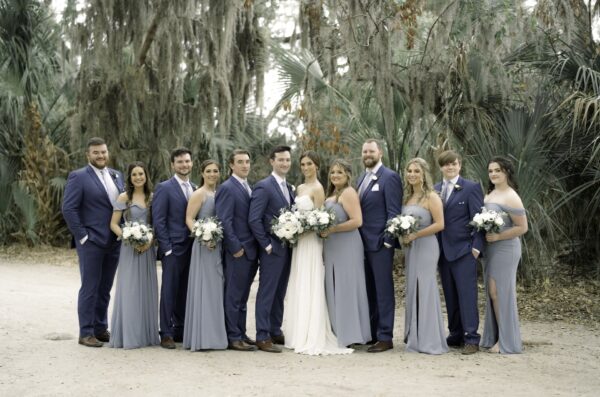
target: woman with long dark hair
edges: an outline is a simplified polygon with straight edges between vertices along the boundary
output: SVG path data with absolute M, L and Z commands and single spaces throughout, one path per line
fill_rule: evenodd
M 491 159 L 488 164 L 489 185 L 488 192 L 484 199 L 484 204 L 487 209 L 501 213 L 504 223 L 499 233 L 486 233 L 486 239 L 487 243 L 484 258 L 484 273 L 487 299 L 484 329 L 481 346 L 488 348 L 494 353 L 522 353 L 522 346 L 516 297 L 516 277 L 517 269 L 521 256 L 521 245 L 519 237 L 528 231 L 526 214 L 522 201 L 516 190 L 517 186 L 514 176 L 515 172 L 512 162 L 506 158 L 498 156 Z
M 224 309 L 224 272 L 223 274 L 221 243 L 213 244 L 212 242 L 206 243 L 195 240 L 193 243 L 187 292 L 187 299 L 184 328 L 183 347 L 192 351 L 211 349 L 226 349 L 228 344 L 225 326 Z M 193 230 L 196 219 L 208 218 L 215 216 L 215 193 L 220 177 L 220 168 L 217 162 L 209 159 L 204 161 L 200 166 L 202 178 L 201 187 L 192 194 L 188 203 L 186 215 L 186 223 L 189 229 Z
M 112 333 L 109 343 L 109 347 L 124 348 L 128 349 L 160 344 L 158 328 L 158 289 L 156 265 L 156 253 L 153 247 L 153 241 L 149 241 L 146 245 L 134 247 L 126 244 L 121 245 L 116 288 L 112 318 Z M 112 231 L 119 237 L 124 236 L 120 221 L 135 222 L 151 226 L 150 211 L 152 197 L 151 192 L 151 184 L 148 177 L 146 166 L 140 162 L 133 162 L 128 166 L 125 192 L 119 195 L 114 205 L 114 210 L 110 226 Z

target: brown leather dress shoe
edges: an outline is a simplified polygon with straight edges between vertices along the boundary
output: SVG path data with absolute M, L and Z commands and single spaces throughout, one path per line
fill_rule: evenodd
M 256 346 L 257 346 L 259 350 L 266 352 L 273 353 L 280 353 L 282 352 L 281 348 L 278 347 L 274 345 L 273 344 L 272 340 L 268 340 L 264 341 L 256 341 Z
M 462 352 L 463 355 L 471 355 L 477 353 L 479 350 L 479 346 L 474 344 L 465 344 L 464 348 Z
M 271 340 L 273 344 L 284 345 L 285 345 L 285 338 L 283 334 L 275 336 L 272 336 Z
M 109 342 L 110 338 L 110 333 L 108 330 L 104 330 L 104 331 L 100 333 L 95 335 L 96 339 L 101 342 Z
M 256 342 L 247 336 L 244 336 L 242 339 L 243 342 L 248 345 L 255 346 L 256 344 Z
M 392 341 L 377 341 L 374 345 L 370 346 L 367 350 L 367 352 L 372 353 L 376 353 L 383 352 L 389 350 L 393 348 L 393 344 Z
M 176 349 L 176 346 L 173 338 L 169 336 L 166 336 L 161 338 L 161 344 L 160 342 L 161 347 L 168 349 Z
M 245 341 L 241 340 L 236 340 L 234 341 L 230 341 L 228 347 L 229 350 L 244 351 L 255 351 L 256 347 L 252 345 L 246 343 Z
M 102 347 L 103 343 L 97 340 L 96 337 L 92 336 L 87 336 L 83 337 L 80 337 L 78 341 L 79 344 L 88 347 Z

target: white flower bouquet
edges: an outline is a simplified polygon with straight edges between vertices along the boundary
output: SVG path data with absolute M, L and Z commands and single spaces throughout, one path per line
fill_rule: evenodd
M 138 222 L 126 221 L 122 226 L 122 234 L 120 238 L 124 243 L 133 247 L 138 248 L 143 246 L 147 244 L 153 240 L 153 231 L 151 227 L 143 223 Z
M 417 231 L 419 224 L 419 217 L 415 217 L 411 215 L 398 215 L 395 217 L 390 219 L 386 224 L 385 232 L 392 237 L 399 238 Z
M 282 209 L 279 216 L 274 218 L 271 223 L 271 230 L 285 245 L 294 246 L 297 244 L 298 238 L 304 231 L 304 226 L 302 214 L 296 208 L 292 207 L 292 209 Z
M 304 228 L 305 231 L 313 231 L 318 234 L 327 230 L 335 225 L 335 212 L 332 210 L 323 208 L 310 210 L 301 211 L 301 215 Z
M 200 219 L 195 222 L 193 227 L 191 236 L 197 240 L 201 243 L 209 247 L 215 247 L 217 243 L 223 239 L 223 228 L 221 222 L 215 217 L 208 217 Z
M 499 233 L 504 225 L 505 223 L 503 218 L 504 212 L 498 212 L 482 207 L 482 212 L 476 214 L 473 219 L 469 224 L 474 227 L 478 231 L 484 231 L 487 233 Z

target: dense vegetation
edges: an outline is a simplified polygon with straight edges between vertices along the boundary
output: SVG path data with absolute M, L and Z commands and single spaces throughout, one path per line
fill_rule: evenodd
M 539 0 L 533 8 L 525 8 L 525 1 L 477 0 L 432 1 L 412 0 L 147 0 L 87 0 L 82 7 L 70 0 L 60 18 L 52 14 L 48 0 L 0 0 L 0 242 L 64 244 L 69 236 L 59 211 L 63 187 L 69 170 L 84 165 L 83 143 L 91 136 L 101 136 L 108 140 L 114 166 L 121 169 L 132 159 L 147 162 L 154 182 L 169 176 L 168 150 L 181 144 L 192 148 L 198 162 L 210 156 L 223 163 L 229 150 L 239 146 L 250 149 L 255 160 L 254 179 L 266 172 L 265 154 L 273 144 L 288 141 L 296 150 L 315 149 L 327 160 L 340 156 L 353 160 L 358 172 L 360 144 L 368 136 L 386 141 L 385 163 L 399 172 L 408 158 L 419 156 L 432 161 L 440 151 L 451 147 L 465 154 L 464 174 L 487 185 L 486 164 L 493 153 L 512 157 L 518 168 L 519 191 L 528 210 L 530 230 L 524 239 L 525 253 L 519 275 L 528 283 L 549 277 L 556 262 L 570 265 L 575 275 L 600 277 L 600 127 L 600 44 L 593 39 L 594 20 L 600 15 L 600 0 Z M 276 106 L 265 103 L 265 74 L 276 68 L 284 90 Z

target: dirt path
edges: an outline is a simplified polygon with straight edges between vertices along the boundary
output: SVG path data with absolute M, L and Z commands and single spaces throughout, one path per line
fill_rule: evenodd
M 439 357 L 405 353 L 401 339 L 403 324 L 403 310 L 397 312 L 394 351 L 380 354 L 367 354 L 363 348 L 348 356 L 315 357 L 298 355 L 286 350 L 283 354 L 243 353 L 228 351 L 190 353 L 183 350 L 170 351 L 157 347 L 132 350 L 83 348 L 76 343 L 77 328 L 76 299 L 79 283 L 79 273 L 71 250 L 64 258 L 39 261 L 0 257 L 0 332 L 3 342 L 0 348 L 0 396 L 42 395 L 99 395 L 108 396 L 116 394 L 141 395 L 205 395 L 294 396 L 298 395 L 321 396 L 377 395 L 444 396 L 485 394 L 533 396 L 594 395 L 600 394 L 600 331 L 589 328 L 561 323 L 522 323 L 522 331 L 526 346 L 525 354 L 508 356 L 483 353 L 464 357 L 456 350 Z M 249 330 L 254 328 L 252 310 L 249 317 Z

